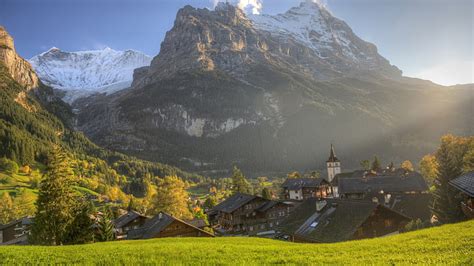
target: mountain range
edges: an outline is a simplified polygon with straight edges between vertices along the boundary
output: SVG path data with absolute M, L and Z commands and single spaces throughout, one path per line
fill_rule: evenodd
M 72 106 L 79 111 L 75 119 L 75 127 L 101 146 L 149 160 L 164 162 L 189 170 L 216 176 L 236 164 L 252 175 L 284 172 L 293 169 L 323 169 L 330 143 L 335 144 L 345 167 L 356 168 L 361 160 L 377 155 L 385 161 L 419 160 L 421 156 L 434 150 L 439 137 L 446 133 L 469 135 L 474 134 L 472 112 L 473 91 L 471 85 L 459 87 L 444 87 L 427 81 L 404 77 L 399 69 L 378 53 L 376 46 L 359 38 L 344 21 L 336 18 L 325 8 L 311 1 L 306 1 L 280 15 L 246 15 L 242 10 L 226 3 L 219 3 L 215 10 L 201 9 L 186 6 L 178 11 L 173 27 L 166 35 L 159 52 L 150 63 L 134 70 L 132 86 L 114 93 L 77 97 Z M 51 81 L 52 86 L 66 87 L 64 81 Z M 47 71 L 39 77 L 48 77 Z

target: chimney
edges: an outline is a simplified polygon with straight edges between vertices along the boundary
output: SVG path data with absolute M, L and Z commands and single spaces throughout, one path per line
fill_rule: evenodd
M 162 217 L 162 215 L 161 211 L 158 215 L 158 217 L 161 221 Z
M 327 201 L 323 200 L 317 200 L 316 203 L 316 211 L 319 212 L 327 205 Z

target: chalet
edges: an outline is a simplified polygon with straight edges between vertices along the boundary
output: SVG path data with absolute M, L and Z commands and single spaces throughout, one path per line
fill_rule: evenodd
M 127 235 L 127 239 L 147 239 L 154 238 L 177 237 L 214 237 L 213 234 L 198 228 L 186 222 L 163 212 L 161 212 L 149 220 L 148 219 L 143 226 L 137 229 L 133 229 L 129 231 Z
M 283 221 L 278 228 L 280 237 L 295 242 L 303 242 L 328 243 L 384 236 L 398 233 L 411 219 L 382 205 L 368 201 L 340 199 L 333 199 L 319 200 L 314 197 L 305 201 L 293 211 L 291 215 Z
M 20 219 L 16 220 L 4 225 L 0 225 L 0 245 L 23 245 L 28 243 L 28 237 L 32 223 L 32 217 L 25 217 Z
M 474 219 L 474 171 L 472 171 L 450 181 L 450 184 L 455 188 L 460 191 L 462 199 L 461 208 L 465 215 L 470 219 Z
M 130 230 L 135 229 L 142 227 L 149 218 L 134 211 L 128 211 L 127 213 L 121 216 L 114 220 L 115 231 L 117 240 L 118 239 L 123 239 L 127 238 L 127 234 Z
M 288 200 L 303 200 L 314 197 L 319 198 L 324 198 L 332 196 L 332 192 L 331 187 L 329 182 L 322 178 L 294 178 L 288 179 L 282 184 L 283 194 L 284 192 L 284 198 Z
M 431 200 L 431 195 L 427 184 L 423 177 L 419 173 L 400 169 L 395 170 L 389 170 L 377 173 L 362 171 L 356 171 L 352 173 L 342 174 L 336 176 L 334 185 L 338 185 L 339 198 L 354 199 L 372 201 L 393 209 L 406 215 L 414 219 L 429 220 L 431 216 L 429 208 L 429 204 Z
M 209 218 L 216 231 L 222 234 L 235 234 L 254 235 L 271 234 L 275 227 L 279 224 L 281 220 L 288 216 L 292 205 L 284 202 L 269 200 L 257 196 L 240 193 L 237 193 L 214 207 L 209 213 Z

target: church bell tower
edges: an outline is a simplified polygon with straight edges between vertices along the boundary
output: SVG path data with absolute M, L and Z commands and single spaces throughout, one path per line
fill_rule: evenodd
M 340 162 L 336 156 L 335 154 L 334 147 L 331 143 L 331 147 L 329 159 L 328 158 L 327 163 L 328 181 L 331 182 L 337 174 L 341 173 L 341 167 Z

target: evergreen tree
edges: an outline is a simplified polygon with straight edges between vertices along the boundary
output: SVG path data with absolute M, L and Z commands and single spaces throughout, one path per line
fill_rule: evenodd
M 154 205 L 154 209 L 153 212 L 156 213 L 162 211 L 180 219 L 192 219 L 192 214 L 188 206 L 188 202 L 189 196 L 186 190 L 185 183 L 181 179 L 176 176 L 166 176 L 161 182 L 157 188 L 157 191 L 153 201 Z
M 97 240 L 102 242 L 109 241 L 113 241 L 115 238 L 115 228 L 112 221 L 110 209 L 108 207 L 104 207 L 103 212 L 99 219 L 96 238 Z
M 370 170 L 370 161 L 368 160 L 364 160 L 360 162 L 360 167 L 361 165 L 362 169 L 367 171 Z
M 77 204 L 76 209 L 76 214 L 75 218 L 73 222 L 69 227 L 66 234 L 64 244 L 84 244 L 94 242 L 94 232 L 93 225 L 94 227 L 93 212 L 95 207 L 92 202 L 86 202 L 82 204 Z
M 381 163 L 378 158 L 379 157 L 375 156 L 373 161 L 372 163 L 371 170 L 375 171 L 377 172 L 381 170 Z
M 206 199 L 206 200 L 203 205 L 203 207 L 207 209 L 211 209 L 215 206 L 217 205 L 217 200 L 216 196 L 212 195 L 210 196 Z
M 437 218 L 440 223 L 452 223 L 461 220 L 463 216 L 460 206 L 460 200 L 456 198 L 457 192 L 449 183 L 452 179 L 456 178 L 462 174 L 462 154 L 460 157 L 460 151 L 455 142 L 455 139 L 449 135 L 442 138 L 442 143 L 436 154 L 438 166 L 437 176 L 434 183 L 435 188 L 433 192 L 433 197 L 432 212 Z
M 268 188 L 264 188 L 262 191 L 262 197 L 266 199 L 271 200 L 272 198 L 272 194 L 270 190 Z
M 232 192 L 235 193 L 239 192 L 242 193 L 250 194 L 252 193 L 252 189 L 251 185 L 240 170 L 240 169 L 235 166 L 234 166 L 233 170 L 232 181 Z
M 73 183 L 73 173 L 70 167 L 66 156 L 57 145 L 52 154 L 48 171 L 40 184 L 38 199 L 36 203 L 37 209 L 33 226 L 31 238 L 32 243 L 47 245 L 59 245 L 63 244 L 69 228 L 74 221 L 76 213 L 76 202 L 75 194 L 72 187 Z

